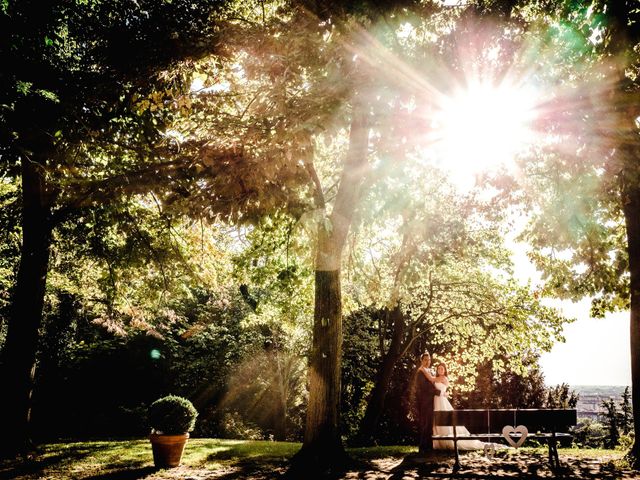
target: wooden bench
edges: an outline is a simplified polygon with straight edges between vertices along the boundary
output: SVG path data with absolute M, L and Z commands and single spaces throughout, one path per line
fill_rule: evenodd
M 510 427 L 512 442 L 505 439 L 507 443 L 523 442 L 522 437 L 523 432 L 517 433 L 513 431 L 523 425 L 528 431 L 526 438 L 532 438 L 546 441 L 549 449 L 549 460 L 552 470 L 556 471 L 560 467 L 557 450 L 557 441 L 561 438 L 572 438 L 568 428 L 577 425 L 577 413 L 575 409 L 463 409 L 451 411 L 434 411 L 434 426 L 454 426 L 452 435 L 434 435 L 433 440 L 450 440 L 454 442 L 455 457 L 454 472 L 459 471 L 460 467 L 458 444 L 458 440 L 479 440 L 489 442 L 496 442 L 504 438 L 503 431 L 504 427 Z M 465 426 L 471 435 L 460 435 L 455 426 Z

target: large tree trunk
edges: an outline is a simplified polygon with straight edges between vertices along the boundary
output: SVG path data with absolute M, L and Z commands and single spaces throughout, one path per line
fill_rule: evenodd
M 327 225 L 323 222 L 318 229 L 318 240 L 315 264 L 315 299 L 313 337 L 309 373 L 309 396 L 303 445 L 292 461 L 292 467 L 289 472 L 292 477 L 302 474 L 307 477 L 311 474 L 321 475 L 342 470 L 347 459 L 339 432 L 340 416 L 339 407 L 341 386 L 342 326 L 340 268 L 342 254 L 360 192 L 367 165 L 368 133 L 365 111 L 361 105 L 355 105 L 351 125 L 349 151 L 346 158 L 334 206 Z
M 0 447 L 3 455 L 12 455 L 26 450 L 30 447 L 29 426 L 32 394 L 39 334 L 42 317 L 51 239 L 51 221 L 44 180 L 39 164 L 31 159 L 24 158 L 22 169 L 22 190 L 23 198 L 22 233 L 23 237 L 19 269 L 12 300 L 7 336 L 2 358 L 2 394 L 4 406 L 1 410 L 3 438 Z
M 632 398 L 634 429 L 636 434 L 631 453 L 637 468 L 640 463 L 640 361 L 640 190 L 637 175 L 633 175 L 635 183 L 632 187 L 626 189 L 623 200 L 627 234 L 630 280 L 630 337 L 631 359 L 632 389 Z
M 607 12 L 610 18 L 608 49 L 610 54 L 620 58 L 618 84 L 613 96 L 618 122 L 617 129 L 618 143 L 616 147 L 621 169 L 621 193 L 627 233 L 627 248 L 630 277 L 630 335 L 632 390 L 632 398 L 635 438 L 631 451 L 635 468 L 640 468 L 640 213 L 640 168 L 638 168 L 640 145 L 636 120 L 639 114 L 636 96 L 638 80 L 632 81 L 626 76 L 626 70 L 637 58 L 634 48 L 640 40 L 640 30 L 630 25 L 633 2 L 611 0 L 606 4 Z
M 405 345 L 404 340 L 406 328 L 406 323 L 400 305 L 396 305 L 394 309 L 389 312 L 394 328 L 393 335 L 388 350 L 383 356 L 378 371 L 375 384 L 368 400 L 366 410 L 358 434 L 358 444 L 369 445 L 373 443 L 375 436 L 377 426 L 384 409 L 385 403 L 393 373 L 397 364 L 402 357 Z
M 316 271 L 315 278 L 316 283 L 313 340 L 309 375 L 310 393 L 307 413 L 303 448 L 314 452 L 314 463 L 329 468 L 336 461 L 345 455 L 339 433 L 340 370 L 342 347 L 342 327 L 341 304 L 340 270 L 332 271 Z

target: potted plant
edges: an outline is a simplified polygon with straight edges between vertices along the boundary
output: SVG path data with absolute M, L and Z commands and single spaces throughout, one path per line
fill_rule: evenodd
M 198 412 L 189 400 L 175 395 L 171 395 L 158 399 L 149 406 L 149 421 L 151 428 L 150 440 L 152 445 L 154 463 L 157 468 L 170 468 L 179 466 L 185 445 L 189 436 L 189 432 L 193 430 Z

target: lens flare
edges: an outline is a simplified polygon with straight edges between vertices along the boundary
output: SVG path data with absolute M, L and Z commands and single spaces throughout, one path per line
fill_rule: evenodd
M 442 99 L 440 107 L 434 116 L 432 124 L 434 131 L 434 155 L 450 172 L 455 183 L 464 185 L 472 182 L 475 174 L 512 162 L 515 156 L 533 142 L 535 137 L 532 124 L 535 119 L 536 93 L 530 89 L 515 85 L 503 84 L 495 86 L 489 83 L 472 83 L 466 88 L 457 90 L 453 94 Z

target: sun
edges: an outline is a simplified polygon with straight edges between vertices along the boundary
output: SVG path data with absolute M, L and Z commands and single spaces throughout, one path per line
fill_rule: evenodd
M 432 120 L 434 152 L 438 159 L 451 174 L 455 183 L 468 184 L 479 173 L 512 163 L 515 157 L 535 141 L 535 133 L 533 127 L 535 116 L 536 94 L 532 89 L 522 86 L 505 83 L 497 85 L 478 82 L 457 90 L 441 99 Z

